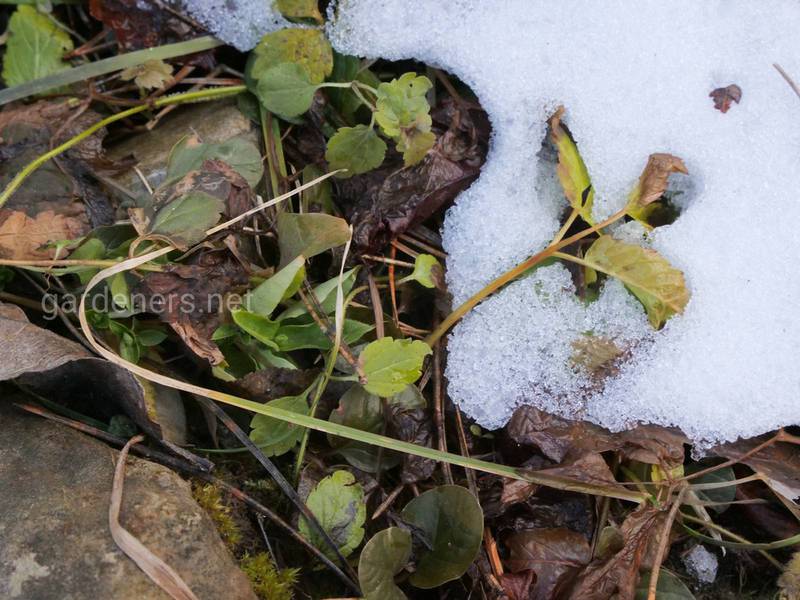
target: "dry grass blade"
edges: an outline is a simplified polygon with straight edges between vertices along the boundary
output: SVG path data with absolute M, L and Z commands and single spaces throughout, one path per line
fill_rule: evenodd
M 109 526 L 112 537 L 117 545 L 127 556 L 133 560 L 148 577 L 175 600 L 198 600 L 191 590 L 178 573 L 152 552 L 120 524 L 119 517 L 122 499 L 126 460 L 131 446 L 143 440 L 143 436 L 139 435 L 130 439 L 120 453 L 114 474 L 109 512 Z

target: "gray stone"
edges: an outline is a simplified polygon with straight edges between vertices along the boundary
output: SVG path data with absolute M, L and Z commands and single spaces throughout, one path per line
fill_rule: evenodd
M 19 411 L 4 398 L 0 400 L 0 598 L 32 600 L 130 600 L 169 599 L 114 543 L 108 530 L 108 510 L 114 467 L 118 453 L 104 444 L 74 430 Z M 129 456 L 120 518 L 122 525 L 179 573 L 200 600 L 256 600 L 248 581 L 221 540 L 210 517 L 192 498 L 189 484 L 171 471 L 156 464 Z

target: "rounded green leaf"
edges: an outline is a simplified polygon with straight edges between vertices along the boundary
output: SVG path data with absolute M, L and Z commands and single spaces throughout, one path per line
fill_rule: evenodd
M 358 578 L 365 600 L 405 600 L 406 596 L 394 583 L 394 576 L 406 566 L 409 560 L 412 546 L 410 533 L 397 527 L 391 527 L 375 534 L 364 547 L 361 554 L 358 567 Z
M 289 118 L 298 116 L 304 113 L 311 107 L 317 86 L 311 82 L 307 73 L 301 66 L 293 63 L 282 63 L 268 69 L 258 78 L 255 92 L 266 109 L 275 114 Z
M 315 84 L 321 83 L 333 71 L 333 54 L 331 46 L 323 32 L 317 29 L 305 28 L 286 28 L 266 34 L 261 40 L 251 54 L 247 69 L 249 77 L 255 80 L 259 80 L 266 71 L 281 63 L 291 63 L 300 66 L 307 74 L 309 81 Z
M 224 208 L 223 201 L 202 191 L 192 191 L 172 201 L 158 211 L 150 225 L 148 233 L 161 235 L 180 245 L 187 246 L 198 242 L 204 238 L 207 230 L 217 223 Z
M 359 357 L 359 361 L 367 380 L 364 388 L 369 392 L 384 397 L 389 397 L 402 391 L 409 384 L 413 383 L 420 377 L 423 363 L 426 356 L 432 353 L 431 348 L 424 342 L 417 340 L 396 340 L 389 337 L 385 337 L 367 345 Z
M 73 44 L 68 34 L 55 24 L 55 19 L 39 12 L 34 6 L 20 5 L 11 17 L 8 24 L 8 37 L 3 63 L 2 77 L 8 88 L 50 75 L 70 67 L 62 58 L 65 52 L 72 50 Z
M 343 557 L 349 556 L 360 544 L 364 536 L 364 524 L 366 517 L 366 507 L 363 490 L 352 474 L 346 471 L 340 470 L 321 480 L 309 494 L 306 503 L 324 530 L 336 545 Z M 314 528 L 309 525 L 305 518 L 301 517 L 299 521 L 299 532 L 328 556 L 334 558 L 333 552 Z
M 441 281 L 442 273 L 442 268 L 436 258 L 428 254 L 420 254 L 415 258 L 414 269 L 410 277 L 425 287 L 430 288 L 436 288 L 438 280 Z
M 204 161 L 210 159 L 222 160 L 244 178 L 251 187 L 257 186 L 263 174 L 263 164 L 259 150 L 251 141 L 241 135 L 219 143 L 201 143 L 196 136 L 186 136 L 176 143 L 169 155 L 165 184 L 173 183 L 178 181 L 191 171 L 200 169 Z
M 458 485 L 443 485 L 422 494 L 407 504 L 401 515 L 402 519 L 422 531 L 432 549 L 419 556 L 416 571 L 410 576 L 410 581 L 414 586 L 426 589 L 433 588 L 460 577 L 469 567 L 477 555 L 482 541 L 483 529 L 483 513 L 478 501 L 470 491 Z
M 263 415 L 256 414 L 251 421 L 251 428 L 250 439 L 268 456 L 279 456 L 291 450 L 302 438 L 304 431 L 303 427 Z M 289 396 L 276 399 L 265 404 L 268 406 L 294 412 L 300 414 L 307 415 L 309 411 L 306 396 L 305 394 L 298 396 Z
M 695 597 L 685 584 L 673 573 L 667 569 L 661 568 L 656 589 L 656 600 L 695 600 Z M 635 600 L 647 600 L 651 571 L 646 571 L 641 574 L 636 590 Z
M 354 127 L 341 127 L 328 142 L 325 156 L 331 170 L 347 169 L 346 172 L 338 174 L 338 177 L 345 178 L 369 171 L 381 165 L 384 159 L 387 148 L 386 144 L 377 134 L 373 128 L 366 125 L 361 124 Z

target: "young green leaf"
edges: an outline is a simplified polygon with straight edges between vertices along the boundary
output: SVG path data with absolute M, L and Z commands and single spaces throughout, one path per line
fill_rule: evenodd
M 314 94 L 318 86 L 311 82 L 307 73 L 301 66 L 293 63 L 282 63 L 265 71 L 258 79 L 255 92 L 261 102 L 267 110 L 280 116 L 289 118 L 296 117 L 306 112 L 312 106 Z
M 436 258 L 428 254 L 419 254 L 415 260 L 413 272 L 409 277 L 427 288 L 434 288 L 442 283 L 443 270 Z
M 342 555 L 347 557 L 359 546 L 364 536 L 364 524 L 366 517 L 366 507 L 363 490 L 350 472 L 339 470 L 321 480 L 309 494 L 306 503 L 324 530 L 334 542 Z M 314 528 L 310 527 L 305 518 L 301 516 L 298 524 L 300 533 L 331 558 L 335 558 L 333 552 Z
M 382 397 L 388 397 L 400 392 L 409 384 L 413 383 L 420 377 L 424 358 L 432 352 L 431 348 L 423 342 L 418 340 L 398 340 L 388 337 L 384 337 L 369 344 L 362 352 L 359 358 L 359 362 L 367 379 L 365 389 L 369 392 Z
M 350 238 L 350 228 L 344 219 L 321 213 L 298 213 L 280 212 L 278 216 L 276 225 L 281 258 L 281 266 L 287 264 L 299 256 L 310 258 L 335 247 L 345 244 Z
M 412 551 L 411 534 L 407 531 L 398 527 L 391 527 L 378 532 L 372 537 L 361 552 L 358 568 L 358 578 L 365 600 L 406 600 L 406 595 L 394 584 L 394 576 L 398 573 L 408 564 Z
M 278 329 L 279 324 L 265 316 L 241 309 L 237 309 L 230 312 L 235 323 L 244 331 L 260 342 L 277 351 L 278 347 L 273 338 Z
M 20 5 L 8 21 L 8 39 L 4 56 L 2 78 L 9 88 L 68 69 L 70 65 L 62 60 L 63 55 L 74 47 L 68 34 L 53 22 L 52 17 L 39 13 L 34 6 Z
M 333 346 L 329 336 L 322 331 L 317 323 L 309 323 L 300 325 L 282 325 L 274 335 L 274 341 L 281 352 L 287 352 L 302 349 L 328 350 Z M 356 342 L 375 327 L 358 321 L 347 319 L 344 322 L 342 338 L 345 343 L 349 345 Z
M 470 566 L 480 550 L 483 533 L 483 513 L 478 501 L 470 491 L 458 485 L 442 485 L 428 491 L 410 501 L 401 513 L 402 519 L 423 532 L 431 549 L 423 554 L 418 560 L 416 569 L 409 579 L 414 586 L 426 589 L 433 588 L 460 577 Z
M 224 209 L 223 201 L 202 191 L 192 191 L 172 201 L 157 212 L 149 227 L 149 233 L 163 235 L 179 246 L 189 246 L 202 240 L 205 236 L 205 232 L 217 222 Z
M 405 166 L 410 166 L 420 162 L 435 143 L 436 138 L 434 134 L 426 129 L 418 127 L 402 128 L 397 144 L 397 148 L 403 155 Z
M 670 265 L 668 261 L 654 250 L 622 242 L 608 235 L 604 235 L 597 239 L 585 254 L 584 261 L 590 267 L 620 280 L 643 305 L 654 328 L 659 329 L 672 315 L 682 313 L 689 300 L 689 294 L 682 272 Z
M 164 185 L 177 182 L 191 171 L 200 169 L 204 161 L 210 159 L 217 159 L 226 163 L 244 178 L 251 187 L 257 186 L 263 174 L 263 165 L 259 150 L 252 142 L 241 135 L 219 143 L 201 143 L 197 137 L 192 135 L 183 138 L 177 142 L 170 152 L 168 159 L 167 173 Z
M 276 5 L 280 13 L 287 19 L 311 19 L 321 25 L 324 21 L 322 15 L 319 10 L 317 0 L 276 0 Z
M 341 127 L 328 141 L 325 156 L 331 170 L 348 169 L 336 177 L 346 178 L 350 176 L 367 172 L 381 165 L 384 159 L 387 148 L 386 144 L 377 134 L 372 127 L 360 124 L 353 127 Z
M 299 256 L 248 293 L 243 297 L 243 305 L 246 310 L 268 317 L 282 301 L 294 295 L 300 287 L 305 276 L 305 260 L 303 256 Z
M 124 272 L 120 272 L 112 277 L 109 284 L 112 300 L 115 306 L 128 311 L 131 307 L 130 298 L 130 290 Z
M 381 83 L 377 89 L 377 94 L 375 118 L 384 134 L 397 142 L 399 151 L 403 153 L 405 165 L 408 166 L 420 161 L 435 142 L 435 136 L 430 132 L 432 121 L 429 113 L 430 107 L 425 96 L 432 84 L 428 78 L 409 72 L 390 82 Z
M 284 421 L 258 414 L 251 421 L 251 428 L 250 439 L 268 456 L 279 456 L 291 450 L 302 439 L 304 430 L 302 427 Z M 307 401 L 308 390 L 301 395 L 283 397 L 265 403 L 269 406 L 305 415 L 309 412 Z
M 330 314 L 335 310 L 336 290 L 339 278 L 335 277 L 320 284 L 312 290 L 317 302 L 325 313 Z M 296 301 L 278 316 L 276 320 L 283 320 L 298 317 L 307 313 L 307 309 L 305 305 L 302 301 Z M 344 295 L 348 294 L 354 285 L 358 267 L 356 267 L 344 273 L 342 277 L 342 287 Z
M 558 152 L 558 161 L 557 174 L 563 190 L 572 208 L 578 211 L 582 219 L 591 225 L 594 224 L 592 213 L 594 192 L 587 168 L 568 129 L 561 122 L 564 112 L 564 108 L 562 105 L 549 120 L 550 132 L 550 137 Z
M 163 331 L 156 329 L 146 329 L 141 331 L 137 332 L 136 336 L 140 345 L 144 347 L 151 347 L 159 345 L 167 338 L 167 334 Z
M 79 260 L 94 260 L 104 258 L 106 254 L 106 246 L 100 239 L 94 238 L 88 238 L 81 245 L 70 254 L 70 259 Z M 87 284 L 91 278 L 101 269 L 97 268 L 88 268 L 77 273 L 78 277 L 82 285 Z
M 330 44 L 323 32 L 318 29 L 304 28 L 284 28 L 264 36 L 251 54 L 247 67 L 247 76 L 253 80 L 260 80 L 268 70 L 282 63 L 291 63 L 303 68 L 310 83 L 320 84 L 331 74 L 333 67 L 333 52 Z M 298 0 L 293 0 L 293 4 L 299 4 Z

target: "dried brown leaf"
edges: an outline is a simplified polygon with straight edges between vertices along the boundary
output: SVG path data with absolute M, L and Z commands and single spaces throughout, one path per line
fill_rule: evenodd
M 504 573 L 500 575 L 499 580 L 500 584 L 509 600 L 529 600 L 531 592 L 531 587 L 536 577 L 534 570 L 527 570 L 519 573 Z
M 88 232 L 88 225 L 86 221 L 56 213 L 51 210 L 44 211 L 32 218 L 21 211 L 10 211 L 0 208 L 0 258 L 21 260 L 22 259 L 51 259 L 55 257 L 57 249 L 52 245 L 56 242 L 78 238 Z
M 793 500 L 800 497 L 800 449 L 797 445 L 783 442 L 777 442 L 764 448 L 749 457 L 744 455 L 767 440 L 771 436 L 761 436 L 754 438 L 729 443 L 714 448 L 712 452 L 728 459 L 739 460 L 761 476 L 765 483 L 770 486 L 773 490 L 788 500 Z
M 646 206 L 659 199 L 664 193 L 667 188 L 669 176 L 674 173 L 681 173 L 689 175 L 683 160 L 673 155 L 665 153 L 651 154 L 637 185 L 631 195 L 631 202 L 640 208 Z
M 506 562 L 510 570 L 516 573 L 520 573 L 531 570 L 536 573 L 536 582 L 528 597 L 532 600 L 549 600 L 555 596 L 557 589 L 574 576 L 578 570 L 588 564 L 591 558 L 591 549 L 585 537 L 580 534 L 565 528 L 541 528 L 512 534 L 505 543 L 510 550 L 510 557 Z
M 742 96 L 742 90 L 737 84 L 732 84 L 723 88 L 716 88 L 708 95 L 714 100 L 714 108 L 725 114 L 730 109 L 732 102 L 739 103 Z

